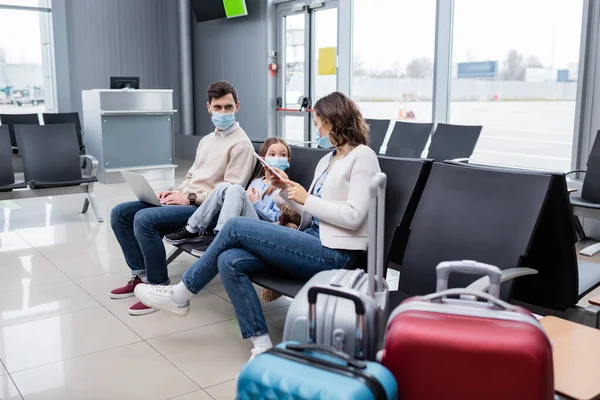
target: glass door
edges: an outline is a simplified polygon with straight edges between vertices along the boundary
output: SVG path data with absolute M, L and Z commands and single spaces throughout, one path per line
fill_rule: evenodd
M 337 62 L 338 10 L 337 1 L 300 1 L 278 5 L 278 52 L 277 117 L 277 135 L 296 145 L 306 144 L 314 138 L 311 127 L 312 126 L 311 107 L 317 99 L 337 89 Z

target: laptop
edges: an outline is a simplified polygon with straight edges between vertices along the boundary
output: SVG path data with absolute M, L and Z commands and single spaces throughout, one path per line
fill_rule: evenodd
M 121 171 L 122 175 L 138 199 L 143 202 L 148 204 L 158 206 L 162 206 L 155 192 L 154 192 L 144 176 L 140 174 L 135 173 L 126 171 Z

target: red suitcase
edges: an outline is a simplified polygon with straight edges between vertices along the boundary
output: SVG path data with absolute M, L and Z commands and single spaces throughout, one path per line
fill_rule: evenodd
M 437 292 L 426 296 L 407 299 L 391 313 L 387 325 L 384 350 L 381 355 L 381 361 L 394 375 L 398 383 L 399 399 L 410 400 L 437 399 L 452 400 L 550 400 L 554 398 L 553 370 L 551 345 L 542 327 L 533 315 L 523 308 L 499 300 L 501 271 L 497 267 L 472 261 L 443 262 L 437 266 Z M 490 294 L 466 289 L 447 289 L 449 272 L 457 272 L 488 275 L 490 279 Z

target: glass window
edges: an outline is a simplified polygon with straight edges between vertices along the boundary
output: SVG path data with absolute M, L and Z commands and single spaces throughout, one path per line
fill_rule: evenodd
M 315 10 L 313 15 L 314 21 L 314 29 L 315 45 L 313 51 L 313 57 L 315 64 L 314 92 L 315 96 L 313 100 L 313 104 L 319 99 L 337 90 L 337 74 L 338 16 L 338 7 L 321 10 Z
M 420 122 L 430 122 L 432 117 L 433 67 L 435 38 L 436 0 L 354 0 L 353 25 L 353 56 L 351 92 L 353 100 L 357 101 L 365 117 L 379 119 L 413 119 Z
M 4 9 L 0 7 L 0 62 L 0 113 L 38 113 L 46 111 L 45 90 L 53 82 L 50 64 L 51 56 L 49 39 L 47 34 L 42 35 L 42 30 L 47 28 L 46 20 L 49 18 L 49 14 L 45 12 L 22 10 Z M 22 1 L 13 3 L 27 3 Z M 35 5 L 40 4 L 37 0 Z
M 534 168 L 561 170 L 570 170 L 573 138 L 583 0 L 505 0 L 498 2 L 475 0 L 455 0 L 451 89 L 450 124 L 483 125 L 482 133 L 473 156 L 477 161 Z
M 302 98 L 306 96 L 305 83 L 304 63 L 305 53 L 305 14 L 293 14 L 285 17 L 285 68 L 284 72 L 285 86 L 285 99 L 284 108 L 290 108 L 299 109 L 302 102 Z

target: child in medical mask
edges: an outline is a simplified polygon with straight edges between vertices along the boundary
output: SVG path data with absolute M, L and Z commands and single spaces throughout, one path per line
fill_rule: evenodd
M 216 235 L 231 217 L 241 216 L 273 222 L 279 221 L 280 211 L 273 197 L 278 194 L 280 190 L 270 184 L 270 172 L 262 167 L 258 176 L 252 180 L 246 191 L 239 185 L 233 185 L 227 182 L 222 183 L 216 186 L 209 196 L 200 206 L 189 219 L 186 227 L 165 236 L 164 240 L 168 243 L 176 245 L 188 242 L 201 242 L 201 244 L 193 254 L 199 256 L 206 250 L 214 238 L 214 235 L 205 235 L 207 229 L 218 215 L 217 225 L 213 230 Z M 271 137 L 265 140 L 259 152 L 269 166 L 285 171 L 289 168 L 291 157 L 291 150 L 286 141 L 280 138 Z

